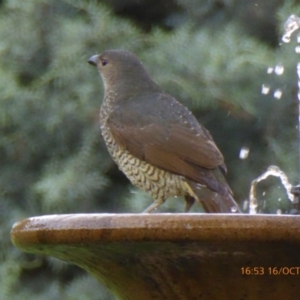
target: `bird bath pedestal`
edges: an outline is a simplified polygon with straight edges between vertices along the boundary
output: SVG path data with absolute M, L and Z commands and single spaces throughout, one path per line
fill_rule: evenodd
M 109 288 L 118 299 L 127 300 L 156 300 L 243 299 L 298 299 L 300 292 L 300 216 L 210 214 L 71 214 L 34 217 L 15 223 L 11 233 L 13 243 L 24 251 L 37 254 L 48 255 L 74 263 L 86 270 Z

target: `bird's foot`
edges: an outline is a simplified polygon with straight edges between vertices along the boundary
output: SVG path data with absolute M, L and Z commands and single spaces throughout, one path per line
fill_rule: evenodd
M 160 206 L 163 202 L 159 201 L 160 202 L 155 202 L 150 205 L 147 209 L 142 212 L 143 213 L 150 213 L 152 212 Z
M 189 212 L 190 208 L 192 207 L 195 202 L 195 198 L 191 196 L 187 195 L 184 198 L 186 203 L 185 207 L 185 211 L 186 213 Z

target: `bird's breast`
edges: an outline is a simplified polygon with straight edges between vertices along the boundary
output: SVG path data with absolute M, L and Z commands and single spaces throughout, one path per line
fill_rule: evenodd
M 185 194 L 186 184 L 184 180 L 179 176 L 158 168 L 136 157 L 117 143 L 112 134 L 107 122 L 110 115 L 113 109 L 108 101 L 104 101 L 101 107 L 100 114 L 100 123 L 101 131 L 109 152 L 121 171 L 123 171 L 130 181 L 135 185 L 151 194 L 156 199 L 160 198 L 165 199 L 171 196 L 179 196 Z

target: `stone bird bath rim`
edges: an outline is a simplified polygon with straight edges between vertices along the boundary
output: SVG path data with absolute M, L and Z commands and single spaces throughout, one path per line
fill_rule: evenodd
M 260 299 L 264 297 L 268 299 L 296 299 L 300 292 L 300 268 L 292 271 L 291 267 L 300 267 L 300 217 L 287 215 L 193 214 L 71 214 L 34 217 L 23 220 L 15 224 L 11 233 L 13 243 L 23 251 L 37 254 L 48 255 L 71 262 L 85 269 L 107 286 L 118 299 L 130 300 L 171 299 Z M 285 274 L 274 275 L 274 268 L 284 270 Z M 257 266 L 262 274 L 256 274 Z

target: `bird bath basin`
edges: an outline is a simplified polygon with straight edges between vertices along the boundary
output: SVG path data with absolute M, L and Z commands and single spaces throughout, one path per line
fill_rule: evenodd
M 300 292 L 300 216 L 208 214 L 72 214 L 31 217 L 15 224 L 11 232 L 12 241 L 17 247 L 26 252 L 51 256 L 74 263 L 86 270 L 109 288 L 118 299 L 129 300 L 177 299 L 181 300 L 206 299 L 298 299 Z

